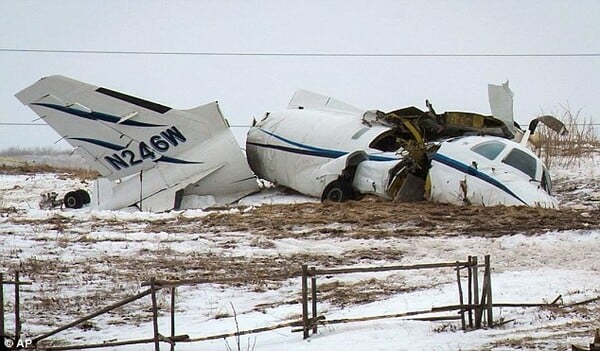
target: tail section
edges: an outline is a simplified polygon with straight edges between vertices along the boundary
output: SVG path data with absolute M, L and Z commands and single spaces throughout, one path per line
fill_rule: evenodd
M 113 180 L 128 176 L 153 167 L 158 163 L 185 164 L 202 162 L 200 160 L 188 160 L 177 157 L 192 147 L 207 140 L 220 130 L 228 129 L 216 102 L 186 111 L 176 110 L 166 106 L 105 88 L 99 87 L 62 76 L 51 76 L 42 79 L 15 95 L 22 103 L 28 106 L 75 148 L 75 150 L 89 161 L 93 168 L 106 177 Z
M 488 97 L 492 115 L 503 122 L 511 133 L 515 134 L 516 130 L 513 112 L 513 100 L 514 94 L 508 86 L 509 82 L 507 81 L 501 85 L 488 84 Z
M 255 179 L 216 102 L 211 103 L 188 110 L 180 110 L 108 89 L 61 76 L 50 76 L 17 93 L 16 97 L 24 104 L 28 106 L 75 148 L 75 152 L 81 154 L 93 168 L 109 180 L 122 180 L 118 182 L 97 183 L 93 204 L 97 207 L 107 209 L 116 209 L 136 204 L 143 209 L 160 211 L 178 207 L 184 195 L 211 196 L 223 205 L 257 190 Z

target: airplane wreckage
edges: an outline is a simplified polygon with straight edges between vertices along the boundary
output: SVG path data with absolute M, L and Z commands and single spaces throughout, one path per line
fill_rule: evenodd
M 64 197 L 65 207 L 79 208 L 88 203 L 96 209 L 117 209 L 133 206 L 145 211 L 161 211 L 186 208 L 199 208 L 232 203 L 259 190 L 256 176 L 307 195 L 333 201 L 356 199 L 365 194 L 374 194 L 386 199 L 404 201 L 428 200 L 453 204 L 520 205 L 556 208 L 558 203 L 552 196 L 551 178 L 543 163 L 526 145 L 539 121 L 560 133 L 566 133 L 564 125 L 552 116 L 542 116 L 533 120 L 525 132 L 513 122 L 512 102 L 513 94 L 507 84 L 487 86 L 492 116 L 466 112 L 446 112 L 438 114 L 427 100 L 427 112 L 411 106 L 389 112 L 362 110 L 332 98 L 302 90 L 296 91 L 286 111 L 266 113 L 259 122 L 254 122 L 247 135 L 245 158 L 216 102 L 186 110 L 179 110 L 108 89 L 61 76 L 49 76 L 18 93 L 16 97 L 35 112 L 65 139 L 102 177 L 93 182 L 91 195 L 81 189 L 69 192 Z

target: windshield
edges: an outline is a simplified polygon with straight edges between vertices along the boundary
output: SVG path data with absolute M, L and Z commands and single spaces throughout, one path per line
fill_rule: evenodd
M 504 159 L 502 162 L 515 168 L 519 170 L 528 175 L 531 179 L 535 179 L 536 171 L 537 167 L 537 163 L 535 158 L 523 151 L 518 149 L 513 149 Z

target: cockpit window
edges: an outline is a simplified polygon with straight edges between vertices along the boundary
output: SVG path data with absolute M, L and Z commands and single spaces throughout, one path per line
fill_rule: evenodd
M 393 131 L 387 131 L 381 134 L 370 143 L 369 147 L 375 149 L 386 152 L 391 152 L 396 151 L 402 146 L 399 141 L 399 139 Z
M 501 152 L 505 148 L 505 144 L 498 141 L 490 141 L 476 146 L 472 148 L 472 152 L 473 151 L 491 160 L 495 159 Z
M 502 162 L 515 168 L 523 172 L 531 177 L 531 179 L 535 179 L 537 164 L 536 160 L 531 156 L 523 151 L 517 149 L 513 149 L 506 157 Z

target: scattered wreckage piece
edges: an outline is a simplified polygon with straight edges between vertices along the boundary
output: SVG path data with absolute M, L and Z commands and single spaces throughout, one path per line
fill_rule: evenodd
M 83 156 L 92 168 L 104 176 L 93 183 L 91 197 L 80 190 L 67 193 L 64 198 L 65 207 L 78 208 L 88 202 L 96 209 L 118 209 L 130 206 L 136 206 L 143 210 L 154 211 L 227 204 L 258 190 L 257 182 L 216 101 L 188 110 L 179 110 L 112 90 L 85 83 L 62 76 L 51 76 L 42 79 L 15 95 L 24 105 L 28 106 L 75 148 L 75 152 Z
M 40 200 L 39 205 L 40 209 L 50 209 L 60 207 L 63 205 L 63 201 L 59 199 L 58 198 L 58 193 L 54 192 L 48 192 L 50 193 L 45 193 L 41 194 L 42 199 Z
M 527 131 L 520 130 L 513 120 L 512 103 L 513 94 L 507 83 L 500 85 L 489 85 L 488 90 L 493 116 L 467 112 L 452 112 L 436 113 L 431 103 L 427 100 L 428 111 L 423 111 L 413 106 L 386 113 L 376 110 L 365 111 L 330 97 L 302 90 L 296 92 L 285 111 L 268 113 L 248 131 L 246 146 L 248 161 L 255 174 L 261 178 L 323 200 L 342 201 L 359 197 L 363 194 L 373 194 L 389 200 L 414 201 L 426 199 L 444 203 L 492 205 L 523 205 L 556 208 L 558 203 L 551 195 L 551 182 L 549 174 L 537 156 L 526 147 L 511 139 L 528 141 L 539 121 L 564 131 L 564 125 L 552 116 L 543 116 L 535 120 Z

